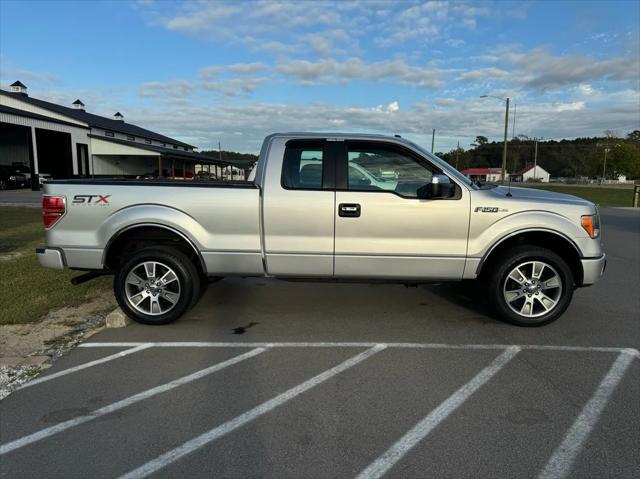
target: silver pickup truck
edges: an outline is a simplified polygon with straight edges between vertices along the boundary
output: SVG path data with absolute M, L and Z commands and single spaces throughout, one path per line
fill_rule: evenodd
M 269 135 L 264 141 L 253 176 L 247 182 L 202 182 L 110 179 L 49 181 L 44 185 L 43 210 L 47 246 L 36 250 L 41 266 L 58 269 L 68 268 L 89 271 L 85 276 L 114 273 L 114 293 L 123 311 L 136 321 L 159 325 L 176 320 L 197 301 L 207 282 L 225 276 L 376 281 L 411 283 L 478 279 L 500 318 L 518 325 L 541 325 L 557 319 L 568 307 L 575 288 L 596 283 L 605 269 L 605 256 L 600 239 L 599 215 L 595 205 L 577 197 L 533 189 L 475 184 L 445 162 L 406 139 L 374 135 L 289 133 Z

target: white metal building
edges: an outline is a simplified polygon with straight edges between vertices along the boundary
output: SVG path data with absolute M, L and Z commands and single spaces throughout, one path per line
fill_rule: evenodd
M 138 175 L 151 174 L 166 177 L 190 177 L 196 172 L 196 165 L 230 166 L 227 162 L 204 156 L 194 152 L 194 146 L 126 122 L 122 114 L 117 112 L 112 119 L 87 112 L 83 103 L 78 99 L 69 107 L 30 97 L 24 84 L 17 81 L 11 85 L 11 91 L 0 89 L 0 165 L 14 166 L 30 172 L 34 189 L 38 188 L 38 175 L 45 173 L 55 178 L 65 178 L 95 176 L 115 176 L 134 177 Z
M 550 173 L 538 165 L 534 167 L 533 165 L 529 165 L 524 168 L 510 175 L 512 181 L 519 182 L 535 181 L 544 182 L 549 182 Z

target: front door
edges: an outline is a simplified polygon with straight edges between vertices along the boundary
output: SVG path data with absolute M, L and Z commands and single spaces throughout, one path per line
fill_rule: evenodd
M 432 174 L 442 172 L 427 159 L 402 146 L 372 141 L 348 141 L 341 159 L 337 163 L 336 183 L 335 244 L 335 276 L 344 278 L 419 279 L 461 279 L 464 269 L 469 221 L 470 196 L 467 189 L 458 185 L 456 197 L 445 199 L 418 199 L 418 189 L 431 181 Z

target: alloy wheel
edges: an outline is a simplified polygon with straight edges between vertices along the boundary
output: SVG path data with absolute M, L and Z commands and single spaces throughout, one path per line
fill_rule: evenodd
M 526 261 L 513 268 L 504 280 L 503 291 L 504 300 L 512 311 L 525 318 L 536 318 L 547 314 L 557 307 L 560 301 L 563 289 L 562 280 L 557 271 L 550 265 L 542 261 Z
M 166 313 L 173 309 L 180 298 L 181 292 L 180 280 L 172 268 L 163 263 L 155 261 L 146 261 L 137 265 L 130 270 L 125 281 L 125 291 L 127 299 L 132 308 L 146 315 L 158 316 Z

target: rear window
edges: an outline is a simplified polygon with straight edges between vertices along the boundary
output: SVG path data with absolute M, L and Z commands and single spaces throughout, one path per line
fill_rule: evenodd
M 324 151 L 324 147 L 323 143 L 294 143 L 287 144 L 284 157 L 282 183 L 285 188 L 294 189 L 307 189 L 318 190 L 322 189 Z

